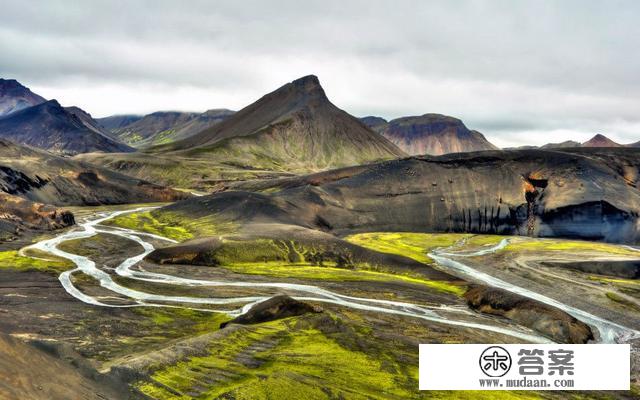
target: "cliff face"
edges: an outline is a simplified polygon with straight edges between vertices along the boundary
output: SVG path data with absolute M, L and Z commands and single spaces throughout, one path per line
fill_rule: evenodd
M 223 219 L 239 221 L 250 211 L 253 220 L 268 221 L 295 224 L 340 234 L 362 231 L 465 232 L 478 233 L 528 235 L 543 237 L 572 237 L 605 241 L 634 243 L 640 240 L 638 217 L 640 213 L 640 192 L 637 188 L 640 164 L 640 151 L 632 149 L 576 149 L 570 152 L 531 150 L 455 154 L 438 157 L 416 157 L 280 180 L 262 187 L 237 185 L 234 189 L 267 190 L 275 193 L 258 196 L 240 192 L 231 192 L 189 200 L 175 205 L 175 209 L 193 216 L 216 215 Z

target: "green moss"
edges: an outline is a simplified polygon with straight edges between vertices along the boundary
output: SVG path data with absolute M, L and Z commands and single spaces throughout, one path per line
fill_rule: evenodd
M 147 318 L 154 326 L 153 331 L 165 332 L 163 336 L 178 334 L 197 334 L 219 330 L 219 325 L 223 322 L 228 321 L 230 317 L 224 314 L 180 308 L 150 307 L 138 307 L 133 309 L 135 313 Z
M 28 271 L 40 271 L 54 273 L 59 273 L 72 268 L 75 266 L 71 261 L 57 258 L 47 254 L 43 254 L 30 250 L 27 255 L 32 255 L 39 258 L 26 257 L 19 255 L 17 251 L 14 250 L 10 251 L 4 251 L 0 252 L 0 269 L 6 269 Z M 41 258 L 47 258 L 46 260 Z
M 578 241 L 551 239 L 530 239 L 520 238 L 511 242 L 503 251 L 519 251 L 538 252 L 542 251 L 561 252 L 569 251 L 578 252 L 592 252 L 604 253 L 612 255 L 622 255 L 635 257 L 639 256 L 637 252 L 618 245 L 596 242 Z
M 427 255 L 429 251 L 441 247 L 449 247 L 464 238 L 470 237 L 470 235 L 462 234 L 438 234 L 401 232 L 397 233 L 384 233 L 374 232 L 351 235 L 344 239 L 350 242 L 377 251 L 409 257 L 426 264 L 430 264 L 434 261 Z
M 290 329 L 287 319 L 267 323 L 237 331 L 212 344 L 208 355 L 189 359 L 158 371 L 152 375 L 152 381 L 139 383 L 138 388 L 150 397 L 159 399 L 178 398 L 189 398 L 192 391 L 200 392 L 197 398 L 210 399 L 225 396 L 237 399 L 312 398 L 329 398 L 328 392 L 337 397 L 358 399 L 375 398 L 410 398 L 415 396 L 415 370 L 408 376 L 403 375 L 401 367 L 391 368 L 380 359 L 373 358 L 362 352 L 346 348 L 317 329 L 310 328 Z M 183 395 L 175 397 L 162 386 L 168 387 Z M 216 381 L 207 382 L 206 378 L 217 374 L 221 375 Z M 246 358 L 254 359 L 249 365 L 243 363 Z
M 239 273 L 273 276 L 273 277 L 341 281 L 370 281 L 408 283 L 423 285 L 431 288 L 460 296 L 464 293 L 465 288 L 448 282 L 428 280 L 418 273 L 413 276 L 406 272 L 402 273 L 382 266 L 355 261 L 350 249 L 335 245 L 313 244 L 287 240 L 258 239 L 252 240 L 231 240 L 223 238 L 223 245 L 207 254 L 208 263 L 226 268 Z
M 184 227 L 172 224 L 157 218 L 150 210 L 145 212 L 137 212 L 120 215 L 110 220 L 104 222 L 105 225 L 111 225 L 151 233 L 179 241 L 187 240 L 192 238 L 193 234 Z
M 417 352 L 400 347 L 378 344 L 369 330 L 356 329 L 334 316 L 317 316 L 315 322 L 299 317 L 244 327 L 216 337 L 205 354 L 187 359 L 155 371 L 149 380 L 139 381 L 135 386 L 152 399 L 204 399 L 231 398 L 239 400 L 282 399 L 421 399 L 425 398 L 446 399 L 539 399 L 538 394 L 530 392 L 470 392 L 418 391 Z
M 237 273 L 262 275 L 283 278 L 291 278 L 317 280 L 340 281 L 363 281 L 393 283 L 407 283 L 426 286 L 432 289 L 454 294 L 461 297 L 465 292 L 465 288 L 445 281 L 435 281 L 397 274 L 355 269 L 346 269 L 327 266 L 323 267 L 302 263 L 262 262 L 260 263 L 236 263 L 223 265 L 223 267 Z

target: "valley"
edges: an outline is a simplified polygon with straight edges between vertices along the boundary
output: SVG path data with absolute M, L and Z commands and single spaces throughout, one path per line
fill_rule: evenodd
M 292 391 L 314 398 L 332 395 L 390 398 L 419 398 L 432 396 L 412 390 L 417 374 L 417 343 L 433 342 L 466 343 L 550 342 L 550 334 L 567 331 L 569 324 L 552 333 L 518 324 L 518 315 L 479 312 L 467 307 L 463 294 L 471 287 L 488 283 L 531 298 L 544 296 L 589 325 L 597 342 L 621 341 L 636 344 L 640 334 L 640 310 L 630 304 L 639 299 L 630 280 L 580 271 L 579 264 L 589 260 L 636 262 L 639 258 L 636 249 L 614 244 L 591 246 L 589 242 L 471 234 L 357 233 L 342 238 L 355 247 L 343 250 L 348 262 L 334 263 L 325 243 L 314 238 L 313 246 L 299 239 L 287 246 L 278 245 L 280 256 L 270 244 L 232 235 L 235 227 L 217 229 L 228 237 L 206 263 L 195 259 L 195 264 L 153 253 L 203 233 L 201 225 L 169 224 L 151 218 L 157 205 L 73 209 L 80 225 L 24 249 L 19 257 L 38 257 L 39 269 L 16 270 L 10 262 L 2 267 L 3 329 L 18 337 L 45 343 L 70 343 L 75 357 L 87 358 L 95 374 L 113 385 L 123 381 L 132 385 L 131 397 L 146 395 L 157 399 L 241 396 L 249 390 L 254 398 L 268 398 Z M 283 293 L 315 307 L 316 311 L 255 324 L 219 326 L 255 304 Z M 415 260 L 417 268 L 394 269 L 394 255 Z M 540 266 L 558 261 L 579 265 L 575 267 L 553 268 Z M 511 398 L 539 398 L 537 393 L 513 392 Z M 311 354 L 327 354 L 320 365 Z M 479 393 L 469 393 L 468 398 L 492 398 Z M 292 247 L 302 259 L 288 259 Z M 358 386 L 346 383 L 358 376 Z M 544 273 L 530 274 L 533 267 Z M 549 310 L 553 321 L 558 311 Z M 528 287 L 526 294 L 517 287 Z

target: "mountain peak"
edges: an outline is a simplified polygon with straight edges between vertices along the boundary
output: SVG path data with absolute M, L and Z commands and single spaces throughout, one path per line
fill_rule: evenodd
M 285 92 L 292 91 L 307 98 L 317 98 L 326 99 L 326 95 L 323 89 L 317 76 L 313 75 L 308 75 L 295 80 L 272 93 Z
M 597 134 L 588 141 L 582 144 L 583 147 L 622 147 L 622 145 L 617 143 L 612 140 L 601 134 Z
M 40 104 L 46 101 L 44 98 L 34 93 L 28 88 L 24 86 L 15 79 L 4 79 L 0 78 L 0 117 L 25 108 Z
M 293 81 L 292 84 L 296 85 L 297 86 L 320 86 L 320 82 L 318 77 L 315 75 L 310 75 L 304 76 Z

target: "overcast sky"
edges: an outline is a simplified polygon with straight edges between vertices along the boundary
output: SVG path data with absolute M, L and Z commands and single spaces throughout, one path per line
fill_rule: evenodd
M 145 113 L 160 110 L 202 111 L 212 108 L 240 109 L 276 87 L 304 75 L 317 74 L 331 101 L 355 116 L 378 115 L 389 119 L 432 112 L 461 117 L 469 128 L 480 130 L 497 145 L 541 144 L 572 139 L 583 141 L 600 132 L 619 142 L 634 142 L 640 139 L 640 1 L 540 1 L 326 1 L 44 1 L 0 1 L 0 77 L 16 79 L 45 97 L 58 99 L 63 105 L 78 105 L 96 117 L 120 113 Z

